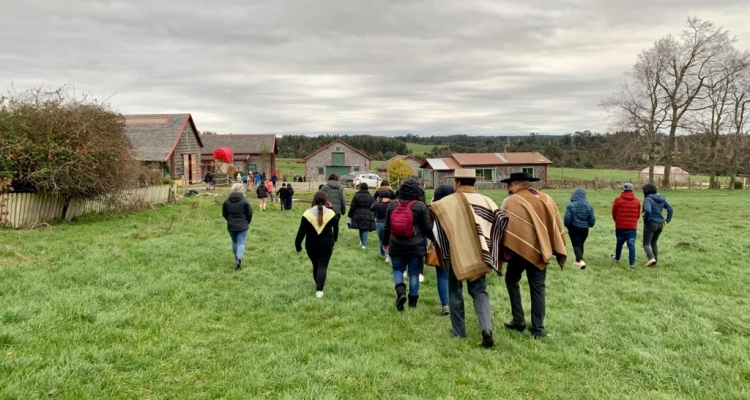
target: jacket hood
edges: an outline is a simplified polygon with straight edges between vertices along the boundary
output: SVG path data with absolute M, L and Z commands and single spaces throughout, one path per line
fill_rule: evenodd
M 650 198 L 650 199 L 658 204 L 663 204 L 666 200 L 665 196 L 657 193 L 658 194 L 651 194 L 646 198 Z
M 241 193 L 231 193 L 228 199 L 231 202 L 235 203 L 241 201 L 243 198 L 244 200 L 244 195 Z
M 399 198 L 406 200 L 414 200 L 419 199 L 420 195 L 420 188 L 419 183 L 416 179 L 408 178 L 401 185 L 399 191 Z
M 315 217 L 319 216 L 318 215 L 318 206 L 312 206 L 308 211 Z M 325 206 L 322 207 L 323 212 L 324 216 L 327 212 L 331 211 L 332 212 L 333 210 Z
M 628 201 L 632 201 L 637 199 L 633 191 L 624 191 L 622 193 L 621 191 L 620 198 L 621 198 Z
M 340 189 L 341 187 L 340 183 L 338 181 L 332 180 L 330 180 L 326 183 L 330 186 L 336 189 Z
M 586 202 L 587 200 L 585 189 L 581 188 L 576 188 L 571 197 L 571 202 L 575 201 L 579 201 Z

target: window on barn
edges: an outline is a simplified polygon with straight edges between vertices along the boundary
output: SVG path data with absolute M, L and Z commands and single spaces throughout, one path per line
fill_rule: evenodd
M 247 171 L 252 172 L 257 172 L 257 165 L 255 164 L 247 164 Z
M 485 168 L 483 169 L 478 169 L 476 170 L 477 174 L 477 180 L 482 181 L 490 182 L 494 182 L 495 180 L 495 169 L 493 168 Z
M 529 176 L 534 177 L 534 168 L 532 167 L 525 167 L 521 169 L 521 172 L 526 173 L 529 175 Z
M 360 171 L 360 166 L 355 166 L 354 165 L 353 170 L 356 172 Z
M 336 152 L 341 152 L 341 146 L 336 146 L 335 149 Z
M 340 166 L 344 165 L 345 158 L 343 152 L 336 152 L 332 153 L 332 165 L 336 166 Z
M 322 167 L 318 167 L 318 175 L 324 175 L 324 168 Z

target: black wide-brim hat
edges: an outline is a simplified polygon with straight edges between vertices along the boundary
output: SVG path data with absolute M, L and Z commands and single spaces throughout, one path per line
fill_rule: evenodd
M 516 181 L 520 181 L 535 182 L 540 180 L 540 178 L 533 177 L 528 174 L 529 173 L 523 172 L 514 172 L 516 173 L 511 173 L 510 177 L 502 180 L 499 182 L 504 183 L 508 183 Z

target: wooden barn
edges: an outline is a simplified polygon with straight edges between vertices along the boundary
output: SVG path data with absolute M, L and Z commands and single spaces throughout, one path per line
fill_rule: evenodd
M 372 158 L 362 151 L 353 147 L 346 143 L 340 140 L 336 140 L 320 148 L 304 158 L 305 164 L 305 173 L 307 181 L 325 181 L 331 173 L 335 173 L 340 176 L 353 172 L 361 171 L 366 172 L 370 171 Z
M 533 185 L 543 187 L 548 179 L 548 167 L 553 163 L 538 152 L 519 152 L 517 153 L 453 153 L 450 158 L 428 159 L 422 164 L 423 171 L 422 178 L 426 187 L 436 187 L 442 184 L 453 184 L 451 177 L 455 168 L 471 168 L 476 169 L 480 185 L 497 186 L 500 180 L 504 179 L 514 172 L 526 172 L 541 180 Z
M 159 169 L 165 177 L 169 177 L 173 179 L 185 179 L 190 183 L 196 183 L 202 180 L 200 161 L 201 151 L 203 144 L 199 135 L 191 114 L 139 114 L 137 115 L 125 115 L 125 132 L 132 144 L 132 153 L 135 159 L 149 165 L 154 169 Z
M 240 171 L 244 174 L 257 172 L 261 174 L 265 173 L 268 179 L 277 172 L 276 163 L 276 157 L 279 153 L 276 134 L 211 134 L 201 136 L 204 146 L 201 155 L 201 166 L 204 174 L 209 169 L 213 169 L 213 152 L 216 148 L 225 147 L 232 149 L 235 170 Z

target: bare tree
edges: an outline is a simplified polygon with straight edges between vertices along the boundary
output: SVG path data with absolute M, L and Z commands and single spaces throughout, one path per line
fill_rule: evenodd
M 654 167 L 659 158 L 661 145 L 659 132 L 664 125 L 667 118 L 667 108 L 668 102 L 662 92 L 661 80 L 665 74 L 665 66 L 655 47 L 642 52 L 632 70 L 626 74 L 627 78 L 620 91 L 611 98 L 603 102 L 603 106 L 609 109 L 611 114 L 624 129 L 633 129 L 641 135 L 646 145 L 649 170 L 649 182 L 654 183 Z M 620 154 L 626 158 L 632 158 L 633 155 L 626 151 Z M 633 146 L 626 146 L 625 149 L 640 149 Z
M 671 168 L 674 162 L 676 139 L 676 135 L 684 117 L 697 97 L 702 93 L 709 77 L 714 71 L 716 59 L 734 42 L 722 28 L 716 28 L 713 23 L 695 18 L 688 18 L 687 26 L 678 39 L 670 35 L 657 41 L 655 46 L 662 63 L 666 66 L 664 76 L 659 80 L 659 84 L 669 103 L 668 113 L 669 123 L 669 131 L 665 153 L 665 167 L 662 187 L 670 189 L 670 182 Z
M 730 189 L 734 191 L 736 177 L 741 165 L 745 164 L 750 158 L 750 142 L 746 134 L 750 131 L 750 89 L 750 66 L 746 66 L 743 71 L 739 74 L 730 88 L 730 95 L 733 103 L 730 117 L 731 121 L 731 133 L 727 136 L 728 148 L 727 154 L 729 158 L 727 165 L 727 171 L 730 176 Z M 750 57 L 747 52 L 744 52 L 745 57 Z

